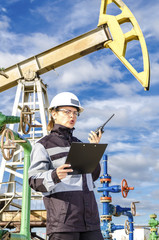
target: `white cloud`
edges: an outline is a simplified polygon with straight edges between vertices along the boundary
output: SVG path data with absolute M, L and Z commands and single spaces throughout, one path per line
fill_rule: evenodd
M 100 4 L 98 2 L 93 0 L 90 4 L 90 1 L 85 1 L 81 0 L 83 1 L 78 1 L 74 4 L 70 14 L 68 15 L 66 19 L 67 23 L 66 29 L 69 33 L 70 29 L 71 31 L 76 30 L 79 28 L 83 28 L 90 25 L 96 21 L 96 27 L 98 23 L 98 17 L 99 11 L 96 10 L 100 8 Z
M 101 142 L 104 143 L 108 143 L 107 153 L 109 158 L 109 166 L 110 172 L 115 178 L 119 179 L 126 178 L 135 185 L 145 187 L 151 185 L 155 186 L 159 181 L 157 177 L 159 166 L 159 152 L 158 148 L 159 140 L 158 120 L 156 124 L 156 119 L 159 119 L 159 113 L 158 106 L 159 96 L 141 96 L 137 95 L 128 97 L 119 97 L 106 100 L 102 100 L 88 99 L 83 106 L 84 106 L 85 110 L 82 114 L 77 125 L 77 131 L 76 135 L 82 140 L 87 141 L 88 134 L 90 130 L 94 130 L 110 117 L 112 113 L 116 113 L 114 117 L 105 127 L 105 131 L 103 134 Z
M 12 32 L 9 31 L 9 22 L 10 21 L 6 22 L 2 22 L 3 27 L 0 31 L 1 36 L 0 41 L 1 46 L 3 46 L 1 49 L 1 58 L 2 66 L 9 66 L 14 64 L 27 58 L 37 54 L 42 53 L 41 52 L 53 47 L 58 44 L 58 39 L 55 37 L 49 36 L 45 34 L 36 32 L 31 34 L 29 35 L 31 36 L 27 36 L 24 34 L 16 34 Z
M 81 59 L 77 61 L 74 62 L 68 66 L 65 67 L 65 71 L 63 71 L 62 76 L 59 77 L 59 79 L 57 87 L 62 85 L 64 87 L 69 89 L 72 85 L 76 86 L 85 84 L 91 84 L 95 82 L 102 81 L 108 83 L 110 82 L 110 77 L 115 76 L 119 79 L 122 75 L 117 69 L 113 68 L 108 64 L 104 62 L 104 59 L 97 59 L 100 61 L 96 61 L 92 59 L 86 59 L 88 58 L 84 59 Z
M 77 60 L 59 68 L 60 69 L 56 69 L 57 74 L 52 74 L 52 72 L 47 75 L 47 82 L 49 86 L 49 94 L 55 88 L 57 92 L 62 91 L 75 91 L 75 88 L 77 93 L 81 91 L 93 88 L 97 88 L 97 92 L 100 91 L 103 95 L 105 90 L 107 91 L 109 90 L 105 88 L 110 88 L 114 92 L 115 87 L 113 87 L 113 81 L 118 82 L 122 81 L 124 73 L 120 71 L 118 66 L 114 65 L 110 66 L 114 59 L 114 55 L 102 55 L 98 57 L 90 54 L 90 55 L 84 58 Z M 119 88 L 116 88 L 117 93 L 119 90 Z M 105 53 L 104 49 L 102 53 Z
M 14 64 L 15 63 L 19 62 L 25 59 L 25 58 L 24 56 L 19 54 L 14 54 L 13 52 L 13 54 L 8 52 L 6 53 L 0 51 L 0 67 L 2 67 L 6 68 Z
M 158 1 L 154 1 L 152 5 L 150 2 L 150 5 L 144 6 L 144 11 L 142 11 L 138 9 L 138 16 L 139 20 L 142 24 L 142 30 L 148 34 L 152 33 L 151 34 L 151 36 L 155 37 L 157 39 L 159 35 L 159 30 L 157 26 L 159 18 L 159 12 L 155 10 L 159 8 L 159 4 Z M 151 8 L 150 6 L 151 4 Z M 150 16 L 152 17 L 149 17 Z
M 7 9 L 5 8 L 3 6 L 0 10 L 5 13 L 7 12 Z
M 12 88 L 4 92 L 0 93 L 0 100 L 1 98 L 0 105 L 0 112 L 4 113 L 2 114 L 10 115 L 12 114 L 12 110 L 14 102 L 15 95 L 16 91 L 16 87 L 15 87 L 13 88 Z
M 8 29 L 10 25 L 10 20 L 7 16 L 3 15 L 1 15 L 0 18 L 0 31 L 3 31 L 8 30 Z
M 151 69 L 150 67 L 151 71 L 151 77 L 150 82 L 151 86 L 156 85 L 158 84 L 159 80 L 158 81 L 159 71 L 159 59 L 158 52 L 154 52 L 156 53 L 150 53 L 151 60 L 150 65 L 151 63 Z
M 96 10 L 100 8 L 99 2 L 94 0 L 90 2 L 91 1 L 78 0 L 73 2 L 68 0 L 67 2 L 60 1 L 58 0 L 59 1 L 48 2 L 45 4 L 45 8 L 44 6 L 39 6 L 35 9 L 31 9 L 32 14 L 38 14 L 44 18 L 50 24 L 54 24 L 57 18 L 59 20 L 55 23 L 58 27 L 56 30 L 56 34 L 60 34 L 61 32 L 61 25 L 62 27 L 65 22 L 64 28 L 63 26 L 62 31 L 64 36 L 72 35 L 72 32 L 80 29 L 92 24 L 96 19 L 96 27 L 97 25 L 97 18 L 99 13 L 100 12 Z M 59 15 L 60 12 L 60 17 Z
M 135 94 L 133 95 L 135 96 L 131 96 L 128 98 L 124 96 L 122 97 L 116 97 L 105 100 L 103 100 L 89 99 L 85 101 L 85 108 L 88 111 L 93 108 L 96 109 L 96 114 L 102 114 L 102 117 L 104 112 L 115 112 L 116 114 L 115 118 L 116 120 L 116 124 L 119 126 L 124 123 L 124 124 L 128 124 L 124 126 L 132 126 L 136 125 L 137 127 L 142 126 L 144 126 L 148 121 L 152 121 L 152 118 L 157 117 L 159 113 L 158 106 L 159 96 L 146 96 L 142 96 Z M 145 123 L 141 121 L 142 116 Z M 132 122 L 134 122 L 134 123 L 133 125 Z

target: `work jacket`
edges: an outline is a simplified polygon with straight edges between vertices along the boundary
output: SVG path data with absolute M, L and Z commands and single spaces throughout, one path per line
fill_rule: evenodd
M 31 154 L 31 165 L 29 169 L 29 185 L 36 191 L 42 192 L 44 197 L 43 199 L 47 212 L 47 234 L 49 235 L 55 232 L 78 232 L 91 231 L 100 229 L 100 225 L 98 209 L 93 190 L 94 186 L 94 181 L 98 179 L 100 172 L 100 165 L 98 165 L 92 174 L 87 174 L 67 175 L 64 179 L 60 180 L 56 173 L 56 168 L 64 164 L 72 142 L 79 142 L 81 141 L 72 135 L 74 129 L 70 129 L 56 123 L 50 134 L 44 137 L 37 142 L 34 147 Z

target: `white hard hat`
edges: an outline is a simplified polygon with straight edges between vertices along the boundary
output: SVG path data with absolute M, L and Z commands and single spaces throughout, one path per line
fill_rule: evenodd
M 49 109 L 50 110 L 54 108 L 56 108 L 60 106 L 70 106 L 75 107 L 79 109 L 79 112 L 81 112 L 85 109 L 82 107 L 81 106 L 79 100 L 77 97 L 77 96 L 70 92 L 63 92 L 58 94 L 52 99 L 52 100 L 50 104 Z

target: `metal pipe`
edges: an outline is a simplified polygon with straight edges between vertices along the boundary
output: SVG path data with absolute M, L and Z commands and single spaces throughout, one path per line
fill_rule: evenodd
M 22 205 L 22 209 L 21 224 L 21 228 L 20 233 L 26 235 L 28 237 L 30 237 L 30 208 L 31 194 L 31 190 L 29 186 L 28 179 L 28 169 L 30 165 L 30 154 L 25 148 L 24 151 L 24 160 L 23 177 L 24 175 L 23 182 L 23 190 Z
M 32 147 L 29 141 L 21 136 L 19 133 L 12 131 L 14 136 L 14 140 L 18 140 L 18 144 L 23 147 L 24 151 L 24 158 L 23 177 L 23 182 L 22 201 L 22 206 L 21 221 L 21 225 L 20 234 L 12 233 L 10 235 L 12 240 L 20 239 L 24 239 L 28 240 L 31 239 L 30 234 L 30 208 L 31 194 L 31 190 L 29 186 L 28 179 L 28 171 L 30 164 L 30 155 L 32 148 Z M 3 115 L 0 111 L 0 126 L 2 129 L 4 125 L 10 123 L 19 123 L 20 121 L 20 117 L 8 116 Z
M 102 182 L 102 187 L 100 187 L 98 188 L 98 192 L 103 192 L 103 196 L 101 197 L 101 201 L 103 205 L 103 212 L 101 216 L 102 225 L 101 226 L 101 231 L 105 240 L 109 240 L 112 239 L 110 235 L 110 233 L 112 233 L 117 230 L 124 229 L 124 226 L 122 225 L 116 225 L 110 221 L 112 221 L 112 215 L 117 216 L 123 215 L 128 216 L 128 222 L 130 226 L 129 229 L 129 240 L 133 240 L 133 216 L 131 212 L 131 208 L 123 208 L 118 205 L 116 206 L 110 204 L 111 200 L 111 195 L 110 197 L 109 192 L 113 192 L 116 193 L 121 192 L 121 186 L 117 185 L 113 186 L 109 186 L 109 184 L 111 181 L 111 176 L 108 174 L 107 169 L 107 155 L 103 155 L 103 174 L 100 178 L 101 184 Z
M 113 186 L 109 186 L 107 185 L 105 186 L 104 184 L 104 186 L 100 188 L 99 186 L 98 191 L 100 192 L 107 191 L 108 192 L 117 193 L 121 192 L 121 187 L 117 185 Z
M 102 223 L 103 223 L 101 227 L 101 231 L 104 238 L 105 239 L 110 239 L 110 237 L 108 227 L 108 221 L 105 219 L 103 219 Z M 108 177 L 107 170 L 107 155 L 103 155 L 103 177 L 104 179 Z M 103 187 L 99 190 L 103 192 L 103 196 L 105 197 L 109 197 L 109 191 L 108 193 L 107 189 L 109 186 L 109 182 L 107 181 L 103 181 Z M 108 216 L 109 214 L 109 202 L 103 202 L 103 216 Z
M 133 216 L 131 212 L 129 212 L 125 211 L 123 214 L 123 215 L 128 216 L 129 226 L 130 226 L 129 233 L 129 240 L 133 240 L 133 233 L 134 229 L 133 224 Z
M 116 214 L 119 215 L 120 215 L 124 212 L 131 211 L 131 208 L 125 208 L 121 207 L 118 205 L 114 206 L 116 207 Z
M 151 214 L 150 216 L 149 225 L 151 228 L 150 227 L 150 232 L 149 239 L 147 240 L 155 240 L 159 239 L 158 230 L 157 228 L 159 224 L 159 222 L 157 219 L 156 221 L 157 215 L 155 214 Z
M 6 124 L 13 123 L 19 123 L 20 121 L 20 117 L 16 116 L 6 116 L 0 112 L 0 136 L 1 134 L 5 128 Z
M 21 223 L 20 234 L 13 233 L 9 234 L 11 235 L 11 240 L 16 240 L 20 239 L 23 240 L 23 239 L 27 240 L 31 239 L 30 234 L 30 208 L 31 194 L 31 190 L 29 186 L 28 179 L 28 169 L 30 165 L 30 156 L 31 150 L 32 148 L 30 143 L 27 139 L 23 138 L 20 134 L 13 131 L 12 131 L 14 135 L 15 140 L 21 140 L 24 142 L 19 142 L 18 144 L 22 146 L 24 149 L 24 159 L 23 178 L 23 185 L 22 200 L 22 204 Z M 24 141 L 22 140 L 25 140 L 25 143 Z
M 1 113 L 3 112 L 0 112 L 0 113 L 0 125 L 1 127 L 5 125 L 5 124 L 14 123 L 19 123 L 20 121 L 20 117 L 16 116 L 7 116 Z
M 124 229 L 124 226 L 122 225 L 116 225 L 112 223 L 111 226 L 111 232 L 115 232 L 113 231 Z
M 104 177 L 108 176 L 107 175 L 107 162 L 108 158 L 107 160 L 107 155 L 104 155 L 103 158 L 103 169 Z M 109 182 L 105 181 L 107 182 L 103 182 L 103 188 L 102 186 L 103 195 L 107 197 L 109 196 L 109 193 L 107 189 L 109 186 Z M 103 215 L 109 215 L 109 204 L 108 202 L 104 202 L 103 205 Z
M 25 139 L 19 134 L 13 131 L 14 136 L 15 140 L 26 140 L 26 143 L 22 142 L 19 142 L 19 146 L 20 144 L 24 149 L 24 158 L 23 177 L 23 183 L 22 202 L 22 208 L 21 219 L 21 223 L 20 234 L 15 234 L 11 233 L 11 238 L 12 240 L 17 239 L 27 239 L 27 240 L 31 239 L 30 232 L 30 208 L 31 194 L 31 190 L 29 186 L 28 179 L 28 171 L 30 164 L 30 155 L 32 148 L 30 142 L 26 139 Z

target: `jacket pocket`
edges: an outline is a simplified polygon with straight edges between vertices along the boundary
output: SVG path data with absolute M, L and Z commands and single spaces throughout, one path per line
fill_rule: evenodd
M 63 201 L 63 200 L 51 197 L 48 202 L 49 203 L 47 207 L 47 222 L 48 222 L 52 225 L 56 227 L 59 223 L 64 223 L 65 221 L 66 215 L 68 210 L 69 202 Z

